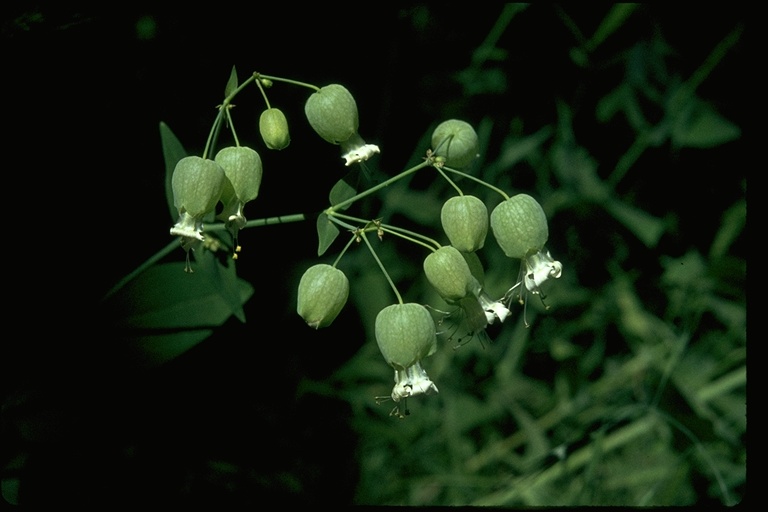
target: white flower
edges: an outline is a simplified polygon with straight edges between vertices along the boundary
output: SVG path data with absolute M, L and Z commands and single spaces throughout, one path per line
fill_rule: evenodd
M 396 416 L 402 419 L 409 414 L 407 407 L 407 398 L 421 394 L 428 395 L 434 393 L 438 393 L 438 388 L 430 379 L 419 361 L 403 370 L 395 370 L 394 375 L 395 384 L 389 397 L 377 397 L 377 403 L 390 399 L 397 404 L 390 413 L 390 416 Z
M 395 385 L 392 391 L 391 397 L 394 402 L 398 402 L 402 399 L 421 394 L 428 394 L 439 392 L 436 386 L 430 379 L 421 364 L 418 361 L 411 366 L 403 370 L 395 370 Z
M 553 259 L 549 251 L 542 250 L 528 256 L 524 259 L 526 268 L 524 278 L 526 288 L 533 294 L 539 294 L 541 285 L 549 278 L 559 278 L 562 273 L 562 266 L 560 262 Z
M 202 234 L 203 227 L 202 220 L 194 217 L 190 215 L 186 212 L 182 212 L 179 217 L 175 225 L 170 230 L 170 234 L 174 236 L 180 236 L 184 238 L 192 238 L 201 241 L 205 240 Z
M 366 161 L 375 154 L 381 153 L 377 145 L 367 144 L 356 132 L 346 141 L 341 144 L 342 158 L 345 159 L 345 166 L 349 166 L 354 163 L 360 163 Z

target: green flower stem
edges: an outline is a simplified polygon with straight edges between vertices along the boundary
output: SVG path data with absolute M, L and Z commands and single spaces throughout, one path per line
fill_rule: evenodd
M 203 158 L 206 158 L 211 151 L 215 140 L 217 140 L 221 125 L 222 120 L 226 112 L 231 127 L 233 127 L 229 113 L 229 109 L 232 101 L 240 91 L 242 91 L 245 87 L 256 79 L 256 76 L 251 76 L 247 79 L 228 95 L 218 107 L 219 111 L 210 131 L 203 154 Z M 234 128 L 232 128 L 233 132 L 234 135 Z M 236 136 L 235 139 L 237 143 Z
M 269 217 L 248 221 L 243 225 L 242 229 L 253 227 L 257 227 L 278 224 L 284 224 L 286 223 L 303 221 L 307 219 L 306 215 L 299 213 L 300 214 L 295 214 L 280 216 Z M 228 230 L 225 223 L 216 223 L 214 224 L 208 224 L 204 226 L 204 232 L 211 232 Z
M 102 297 L 102 302 L 107 300 L 148 268 L 156 263 L 164 257 L 174 251 L 179 247 L 179 241 L 175 238 L 174 240 L 161 249 L 130 273 L 125 276 Z
M 431 165 L 430 160 L 426 160 L 413 167 L 404 171 L 397 175 L 382 182 L 377 185 L 366 190 L 350 198 L 330 207 L 325 211 L 329 215 L 335 215 L 337 209 L 343 209 L 350 205 L 356 201 L 374 193 L 383 188 L 419 170 Z
M 239 147 L 240 145 L 238 137 L 237 137 L 235 128 L 234 123 L 232 119 L 231 112 L 230 108 L 226 109 L 226 117 L 236 146 Z
M 381 229 L 382 231 L 399 237 L 426 248 L 433 252 L 442 246 L 436 241 L 423 235 L 401 228 L 381 224 Z M 433 245 L 430 245 L 418 239 L 426 240 Z
M 207 158 L 210 153 L 215 140 L 217 140 L 224 115 L 224 109 L 220 108 L 218 112 L 208 136 L 204 150 L 201 158 Z
M 271 108 L 271 106 L 263 86 L 262 85 L 260 80 L 255 80 L 255 82 L 265 102 L 266 106 L 267 109 Z
M 353 242 L 357 239 L 357 235 L 352 235 L 346 244 L 333 263 L 333 267 L 337 267 L 338 264 L 343 256 L 351 246 Z
M 451 173 L 456 174 L 474 181 L 500 194 L 505 200 L 509 199 L 509 195 L 502 190 L 478 178 L 458 170 L 449 167 L 443 166 L 442 169 Z
M 437 248 L 441 247 L 440 243 L 433 239 L 422 234 L 394 226 L 383 223 L 378 223 L 343 214 L 334 212 L 328 215 L 332 221 L 336 218 L 340 218 L 364 224 L 364 230 L 367 231 L 381 230 L 425 247 L 433 251 Z M 349 225 L 339 223 L 349 229 Z M 425 242 L 432 244 L 431 246 L 424 243 Z
M 457 192 L 460 196 L 464 195 L 463 191 L 458 187 L 454 181 L 450 179 L 443 169 L 442 166 L 436 166 L 438 165 L 434 166 L 439 173 Z
M 265 79 L 273 81 L 278 81 L 291 84 L 309 88 L 315 91 L 319 91 L 320 87 L 310 84 L 303 82 L 293 80 L 284 78 L 267 75 L 262 74 L 254 72 L 252 77 L 255 79 Z
M 387 271 L 367 237 L 365 231 L 361 231 L 360 235 L 370 251 L 390 285 L 394 292 L 397 298 L 399 304 L 403 304 L 403 299 Z

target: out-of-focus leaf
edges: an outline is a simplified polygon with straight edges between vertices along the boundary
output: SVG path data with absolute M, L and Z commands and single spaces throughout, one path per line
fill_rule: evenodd
M 620 28 L 628 17 L 634 12 L 638 5 L 634 3 L 618 3 L 611 7 L 609 11 L 603 19 L 586 46 L 592 51 L 605 41 L 609 36 Z
M 605 203 L 606 210 L 633 233 L 647 248 L 654 248 L 665 230 L 665 222 L 641 210 L 617 200 L 611 199 Z
M 720 115 L 713 107 L 701 101 L 695 101 L 691 108 L 687 109 L 684 114 L 677 116 L 672 132 L 672 142 L 677 147 L 710 148 L 738 139 L 741 134 L 740 128 Z
M 142 336 L 130 337 L 124 339 L 128 343 L 127 350 L 136 366 L 142 368 L 151 368 L 175 359 L 212 335 L 213 329 L 191 329 L 167 334 L 150 334 Z
M 232 305 L 224 298 L 212 280 L 197 272 L 191 274 L 184 272 L 185 263 L 173 262 L 150 267 L 111 298 L 107 304 L 110 312 L 116 314 L 116 327 L 126 329 L 190 329 L 215 327 L 223 324 L 233 313 Z M 244 281 L 238 280 L 236 289 L 242 305 L 253 293 L 252 287 Z
M 318 217 L 317 222 L 318 244 L 318 256 L 322 256 L 330 246 L 339 234 L 340 232 L 338 228 L 329 218 L 327 214 L 321 213 Z
M 392 188 L 387 190 L 386 201 L 387 205 L 393 213 L 400 213 L 410 219 L 425 225 L 433 225 L 436 219 L 440 219 L 440 212 L 442 208 L 443 202 L 432 193 L 417 191 L 405 188 Z
M 470 68 L 466 68 L 455 75 L 455 80 L 463 86 L 465 97 L 474 96 L 482 94 L 503 94 L 507 89 L 507 74 L 500 69 L 496 68 L 484 69 Z
M 600 122 L 604 123 L 609 121 L 619 112 L 623 109 L 627 101 L 627 97 L 631 90 L 628 82 L 623 83 L 601 98 L 596 105 L 596 119 Z
M 503 147 L 498 158 L 487 171 L 490 177 L 495 177 L 496 173 L 506 172 L 513 166 L 527 157 L 541 146 L 553 134 L 553 129 L 549 126 L 545 126 L 537 132 L 522 138 L 512 137 L 507 137 L 503 143 Z
M 589 63 L 589 54 L 599 47 L 611 34 L 621 28 L 625 21 L 637 7 L 637 4 L 631 3 L 620 3 L 611 7 L 591 38 L 580 47 L 572 48 L 569 53 L 574 63 L 582 67 L 586 67 Z
M 747 211 L 746 200 L 739 200 L 733 205 L 723 214 L 719 229 L 711 246 L 709 253 L 711 258 L 719 258 L 726 255 L 731 245 L 742 232 L 746 224 L 746 219 Z
M 175 167 L 179 160 L 188 155 L 181 143 L 165 122 L 161 122 L 159 126 L 160 131 L 162 148 L 165 164 L 165 188 L 166 198 L 172 222 L 177 220 L 178 212 L 174 204 L 172 185 L 172 178 Z
M 585 148 L 564 142 L 559 140 L 552 148 L 552 158 L 554 171 L 563 185 L 571 187 L 577 191 L 581 197 L 600 203 L 604 203 L 608 196 L 608 190 L 597 173 L 597 163 Z

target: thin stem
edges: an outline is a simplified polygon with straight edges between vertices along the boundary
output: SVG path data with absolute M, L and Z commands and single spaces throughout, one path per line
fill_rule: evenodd
M 203 154 L 203 158 L 207 158 L 207 155 L 211 152 L 214 141 L 218 139 L 218 135 L 220 131 L 221 123 L 225 111 L 234 135 L 234 129 L 228 112 L 231 107 L 231 103 L 238 93 L 244 89 L 250 83 L 255 80 L 255 76 L 251 76 L 247 79 L 235 89 L 223 100 L 222 104 L 217 107 L 219 111 L 210 131 Z
M 434 240 L 423 235 L 401 228 L 382 224 L 381 227 L 382 231 L 399 237 L 426 248 L 433 252 L 441 247 L 441 244 Z M 419 238 L 430 242 L 432 245 L 422 242 Z
M 352 235 L 346 244 L 333 263 L 333 267 L 336 267 L 340 261 L 343 256 L 351 246 L 353 242 L 357 239 L 356 235 Z
M 240 146 L 239 140 L 237 136 L 231 114 L 231 109 L 227 108 L 226 111 L 226 115 L 229 127 L 233 137 L 236 146 Z
M 224 110 L 220 108 L 215 119 L 212 127 L 209 133 L 203 153 L 202 158 L 206 158 L 212 150 L 212 148 L 215 139 L 217 141 L 220 130 L 221 123 L 224 116 Z
M 336 212 L 332 212 L 329 217 L 332 221 L 336 218 L 340 218 L 364 224 L 364 230 L 371 231 L 380 229 L 384 231 L 428 248 L 434 250 L 441 247 L 441 244 L 435 240 L 422 234 L 405 229 L 383 223 L 363 219 Z M 352 227 L 344 223 L 338 223 L 348 229 Z M 422 242 L 422 240 L 434 245 L 433 247 Z
M 255 80 L 255 82 L 257 86 L 261 93 L 266 105 L 267 109 L 271 108 L 271 106 L 263 86 L 262 85 L 260 80 Z
M 454 181 L 449 178 L 443 169 L 442 166 L 434 166 L 439 173 L 457 192 L 460 196 L 464 195 L 463 191 L 456 185 Z
M 125 276 L 102 297 L 102 302 L 107 300 L 148 268 L 179 247 L 179 241 L 175 238 L 174 240 L 161 249 L 130 273 Z
M 300 214 L 295 214 L 280 216 L 269 217 L 248 221 L 243 225 L 242 229 L 253 227 L 258 227 L 270 225 L 302 221 L 306 220 L 306 214 Z M 208 232 L 223 231 L 227 229 L 226 223 L 217 223 L 215 224 L 211 224 L 205 225 L 204 231 Z
M 273 81 L 278 81 L 291 84 L 309 88 L 319 92 L 320 87 L 310 84 L 290 79 L 261 74 L 254 71 L 253 75 L 254 79 L 265 79 Z
M 457 170 L 452 168 L 443 166 L 443 169 L 454 174 L 456 174 L 474 181 L 500 194 L 505 200 L 509 199 L 509 195 L 502 190 L 478 178 L 463 172 Z
M 394 292 L 397 298 L 399 304 L 403 304 L 403 299 L 387 271 L 367 237 L 364 230 L 359 234 L 368 247 L 372 255 L 376 261 L 384 275 Z
M 328 214 L 335 214 L 336 210 L 341 209 L 342 210 L 356 201 L 374 193 L 381 189 L 386 187 L 400 179 L 417 171 L 431 165 L 432 164 L 426 160 L 413 167 L 404 171 L 397 175 L 382 182 L 377 185 L 362 192 L 348 199 L 330 207 L 326 212 Z

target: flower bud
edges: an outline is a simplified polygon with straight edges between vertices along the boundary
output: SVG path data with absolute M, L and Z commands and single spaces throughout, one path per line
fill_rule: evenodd
M 456 301 L 466 296 L 475 286 L 476 281 L 472 274 L 467 262 L 461 252 L 453 246 L 444 246 L 426 256 L 423 264 L 424 272 L 428 280 L 442 298 L 449 302 Z
M 479 146 L 477 134 L 473 127 L 465 121 L 454 119 L 441 122 L 432 133 L 431 144 L 434 151 L 437 156 L 441 156 L 445 158 L 445 164 L 451 167 L 459 168 L 466 167 L 476 158 Z
M 532 197 L 526 194 L 518 194 L 499 204 L 491 213 L 490 222 L 493 233 L 499 245 L 508 257 L 521 259 L 530 253 L 540 251 L 546 243 L 548 238 L 548 228 L 546 216 L 540 204 Z
M 380 350 L 385 360 L 397 371 L 401 371 L 411 367 L 434 352 L 436 348 L 436 327 L 433 319 L 426 307 L 415 303 L 395 304 L 386 307 L 377 314 L 375 325 L 375 336 Z
M 330 84 L 315 92 L 309 97 L 305 105 L 305 114 L 312 128 L 325 140 L 334 144 L 342 144 L 358 131 L 359 123 L 357 105 L 351 93 L 344 87 L 338 84 Z
M 215 157 L 215 161 L 220 165 L 231 184 L 238 199 L 243 204 L 253 200 L 257 197 L 262 179 L 263 170 L 260 155 L 254 150 L 245 146 L 230 146 L 220 150 Z
M 270 108 L 263 111 L 259 120 L 259 130 L 262 138 L 265 144 L 269 149 L 280 150 L 284 149 L 290 144 L 290 135 L 287 120 L 283 112 L 276 108 Z
M 478 197 L 468 195 L 450 197 L 444 204 L 441 211 L 441 222 L 444 230 L 453 247 L 463 252 L 473 252 L 483 247 L 489 225 L 489 219 L 487 207 Z
M 316 329 L 329 326 L 338 315 L 346 303 L 349 292 L 349 281 L 345 274 L 337 268 L 327 264 L 316 264 L 305 271 L 300 280 L 298 291 L 297 312 L 309 326 Z
M 190 217 L 200 219 L 208 213 L 214 210 L 222 191 L 224 179 L 224 172 L 221 166 L 212 160 L 196 156 L 188 156 L 181 159 L 175 167 L 172 177 L 172 187 L 174 199 L 174 203 L 180 214 L 184 213 Z

